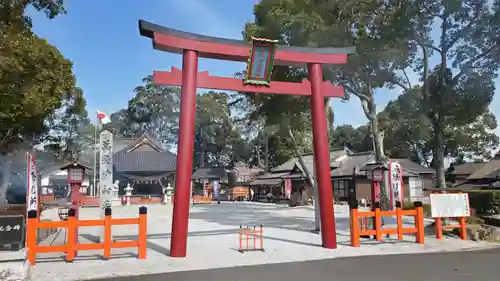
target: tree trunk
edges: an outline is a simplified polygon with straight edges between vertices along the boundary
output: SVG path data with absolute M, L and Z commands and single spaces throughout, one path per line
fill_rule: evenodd
M 0 209 L 4 209 L 8 207 L 7 195 L 7 191 L 9 184 L 11 176 L 11 162 L 8 158 L 7 155 L 3 154 L 4 155 L 0 155 Z
M 202 141 L 200 145 L 200 168 L 203 168 L 205 165 L 205 147 L 203 141 Z
M 446 188 L 445 172 L 444 167 L 444 143 L 443 145 L 444 140 L 441 126 L 437 125 L 435 129 L 435 144 L 436 146 L 434 159 L 434 166 L 436 173 L 436 187 L 439 188 Z
M 314 178 L 308 168 L 305 164 L 302 156 L 300 152 L 299 151 L 295 138 L 291 129 L 289 127 L 288 132 L 289 136 L 298 159 L 301 166 L 307 178 L 313 189 L 314 193 L 314 198 L 315 220 L 315 226 L 314 230 L 316 231 L 320 231 L 320 215 L 319 210 L 320 212 L 319 203 L 319 198 L 318 194 L 317 185 Z M 303 196 L 304 198 L 305 194 L 303 191 Z
M 383 146 L 384 134 L 379 129 L 377 116 L 376 111 L 376 107 L 373 96 L 373 91 L 371 87 L 367 88 L 368 96 L 360 96 L 361 103 L 364 111 L 365 115 L 369 121 L 372 134 L 373 145 L 373 149 L 375 156 L 375 161 L 382 164 L 387 167 L 388 165 L 388 160 L 385 155 Z M 384 172 L 384 180 L 380 186 L 380 204 L 381 208 L 385 210 L 389 209 L 389 201 L 388 192 L 390 191 L 389 184 L 389 171 Z
M 270 168 L 269 159 L 269 139 L 267 136 L 264 140 L 264 166 L 265 172 L 269 172 Z
M 370 124 L 372 132 L 373 143 L 374 147 L 373 146 L 376 161 L 379 162 L 384 163 L 388 162 L 384 152 L 383 143 L 384 138 L 383 133 L 379 131 L 378 124 L 378 120 L 375 116 L 370 122 Z
M 261 151 L 260 140 L 256 148 L 256 152 L 257 162 L 258 167 L 265 170 L 266 169 L 265 165 L 262 161 L 261 156 Z

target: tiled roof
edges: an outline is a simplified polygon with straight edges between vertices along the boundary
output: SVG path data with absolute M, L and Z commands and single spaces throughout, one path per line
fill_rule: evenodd
M 375 158 L 372 152 L 365 152 L 363 153 L 358 153 L 348 156 L 345 160 L 341 161 L 339 166 L 331 171 L 331 176 L 333 177 L 352 176 L 355 167 L 361 167 L 366 164 L 370 162 Z
M 114 165 L 117 172 L 161 172 L 174 171 L 176 167 L 176 155 L 168 151 L 161 152 L 153 151 L 133 151 L 127 152 L 122 150 L 114 155 Z
M 261 175 L 257 178 L 262 179 L 276 179 L 285 178 L 288 174 L 289 176 L 290 172 L 282 172 L 278 173 L 269 173 Z
M 424 166 L 410 160 L 411 159 L 399 158 L 395 158 L 391 161 L 399 162 L 403 168 L 403 169 L 416 174 L 435 174 L 435 170 L 431 168 L 427 167 Z
M 370 151 L 366 152 L 357 153 L 347 156 L 346 158 L 339 162 L 339 166 L 331 171 L 331 177 L 339 177 L 352 176 L 354 171 L 354 167 L 361 168 L 368 164 L 372 164 L 375 163 L 375 158 L 374 153 Z M 426 174 L 433 174 L 435 173 L 433 169 L 423 166 L 408 159 L 395 158 L 391 160 L 400 163 L 403 168 L 403 176 L 412 176 Z M 367 171 L 363 171 L 356 173 L 358 174 L 365 175 Z
M 292 171 L 295 167 L 298 162 L 299 162 L 298 157 L 294 157 L 282 164 L 276 167 L 271 170 L 273 172 L 279 172 Z M 330 163 L 332 167 L 335 166 L 335 163 L 338 158 L 346 155 L 349 153 L 344 149 L 340 149 L 342 150 L 334 150 L 330 152 Z M 313 154 L 306 154 L 301 156 L 307 166 L 309 162 L 312 166 L 312 164 L 314 160 L 313 158 Z
M 251 182 L 250 185 L 253 186 L 263 185 L 264 186 L 273 186 L 281 184 L 283 180 L 279 178 L 268 178 L 266 179 L 257 179 Z
M 467 178 L 468 180 L 475 179 L 494 179 L 498 176 L 500 175 L 500 160 L 494 159 L 490 161 L 486 163 L 485 163 L 481 166 L 473 173 Z
M 486 163 L 479 163 L 469 162 L 467 163 L 460 164 L 458 165 L 454 165 L 454 171 L 450 174 L 459 175 L 471 175 Z
M 197 169 L 194 173 L 193 172 L 192 179 L 196 180 L 203 179 L 227 179 L 227 173 L 225 169 L 220 167 L 205 167 Z
M 168 151 L 163 150 L 158 142 L 153 138 L 144 133 L 141 137 L 133 141 L 129 139 L 123 142 L 129 144 L 126 146 L 122 145 L 120 150 L 114 154 L 114 165 L 117 172 L 165 172 L 174 171 L 176 167 L 176 155 Z M 143 144 L 150 145 L 154 150 L 134 150 Z

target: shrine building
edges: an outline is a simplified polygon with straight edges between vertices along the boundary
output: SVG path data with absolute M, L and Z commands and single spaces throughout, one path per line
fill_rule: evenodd
M 173 181 L 176 167 L 176 155 L 164 148 L 157 140 L 146 134 L 135 140 L 127 140 L 126 145 L 124 141 L 116 140 L 115 153 L 113 158 L 114 170 L 114 180 L 119 180 L 119 194 L 125 194 L 124 190 L 128 184 L 133 187 L 133 195 L 142 196 L 161 196 L 163 190 L 169 183 L 173 185 Z

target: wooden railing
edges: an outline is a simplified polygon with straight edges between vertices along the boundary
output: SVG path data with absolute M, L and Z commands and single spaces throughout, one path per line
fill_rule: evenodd
M 74 260 L 76 251 L 85 250 L 103 250 L 103 258 L 106 259 L 110 258 L 112 248 L 138 248 L 138 259 L 146 259 L 147 227 L 147 208 L 142 205 L 139 209 L 139 218 L 112 218 L 111 212 L 111 208 L 105 209 L 105 219 L 87 220 L 78 220 L 75 215 L 75 209 L 68 209 L 68 217 L 66 221 L 39 221 L 37 218 L 37 211 L 33 210 L 28 212 L 27 231 L 27 258 L 30 264 L 34 265 L 36 262 L 36 257 L 38 253 L 61 252 L 66 252 L 66 262 L 71 262 Z M 43 229 L 46 228 L 66 228 L 66 243 L 62 245 L 37 246 L 37 235 L 38 229 Z M 76 234 L 79 227 L 91 227 L 93 226 L 104 226 L 104 240 L 100 243 L 78 243 Z M 129 225 L 131 224 L 137 224 L 139 228 L 138 240 L 113 242 L 112 239 L 112 225 Z
M 263 241 L 263 226 L 258 227 L 254 226 L 247 226 L 243 227 L 241 224 L 238 232 L 239 236 L 239 247 L 238 251 L 242 253 L 250 251 L 260 251 L 264 252 Z M 249 242 L 252 241 L 252 243 Z
M 193 204 L 211 204 L 212 202 L 212 198 L 211 194 L 210 196 L 197 195 L 193 195 L 192 200 L 193 200 Z
M 396 203 L 396 210 L 392 211 L 381 211 L 377 203 L 376 206 L 375 211 L 359 212 L 357 202 L 352 202 L 350 208 L 351 242 L 351 246 L 356 247 L 360 247 L 360 237 L 374 235 L 377 241 L 382 241 L 382 236 L 385 234 L 397 234 L 398 240 L 403 240 L 403 234 L 414 233 L 416 234 L 416 243 L 423 244 L 424 242 L 424 223 L 423 206 L 421 202 L 415 202 L 416 210 L 402 210 L 399 202 Z M 396 216 L 397 224 L 396 228 L 382 228 L 382 217 L 386 216 Z M 414 227 L 410 228 L 403 228 L 403 216 L 414 216 Z M 365 218 L 373 218 L 374 222 L 373 228 L 370 229 L 364 224 Z M 360 221 L 364 221 L 361 225 Z
M 442 239 L 443 237 L 443 229 L 454 229 L 458 228 L 459 230 L 459 236 L 461 240 L 467 240 L 467 236 L 466 217 L 458 217 L 458 225 L 443 225 L 442 222 L 442 218 L 435 218 L 435 224 L 436 238 L 438 239 Z

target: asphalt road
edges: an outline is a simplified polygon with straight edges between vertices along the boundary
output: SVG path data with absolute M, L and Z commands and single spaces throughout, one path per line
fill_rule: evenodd
M 104 281 L 162 281 L 166 280 L 185 281 L 314 281 L 334 280 L 339 281 L 466 281 L 500 281 L 500 248 L 490 250 L 449 253 L 436 253 L 401 255 L 366 256 L 360 257 L 342 258 L 312 261 L 275 264 L 192 271 L 113 278 L 98 279 Z

